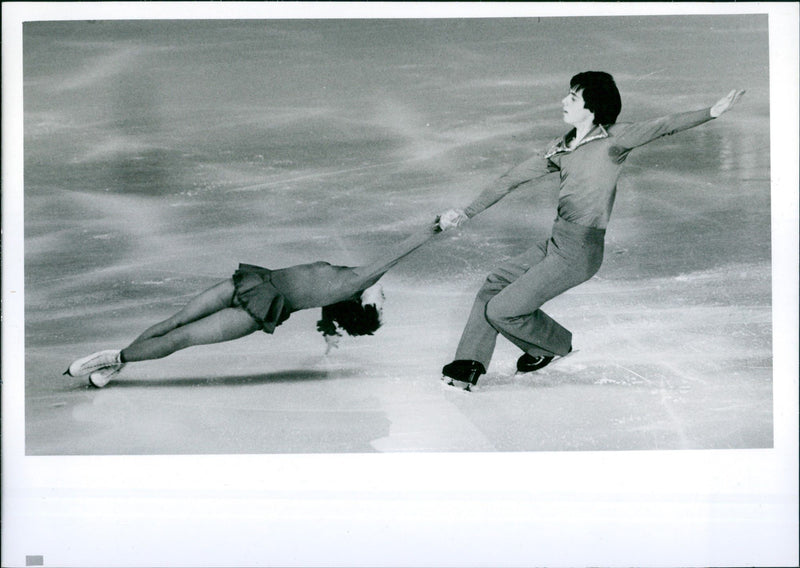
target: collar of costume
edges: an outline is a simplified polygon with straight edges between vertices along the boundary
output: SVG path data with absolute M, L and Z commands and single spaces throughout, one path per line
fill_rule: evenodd
M 577 129 L 573 129 L 565 135 L 554 142 L 545 155 L 546 159 L 551 157 L 559 153 L 567 153 L 572 152 L 581 146 L 598 139 L 607 138 L 609 135 L 603 125 L 597 125 L 573 148 L 569 148 L 568 143 L 575 135 Z

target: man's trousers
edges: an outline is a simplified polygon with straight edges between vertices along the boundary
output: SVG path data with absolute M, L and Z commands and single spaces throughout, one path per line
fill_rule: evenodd
M 572 333 L 539 309 L 544 303 L 571 288 L 591 278 L 600 268 L 603 258 L 605 230 L 581 226 L 559 218 L 555 221 L 550 239 L 505 262 L 490 273 L 477 295 L 458 347 L 455 359 L 476 360 L 488 368 L 499 333 L 530 355 L 565 355 L 570 351 L 572 344 Z

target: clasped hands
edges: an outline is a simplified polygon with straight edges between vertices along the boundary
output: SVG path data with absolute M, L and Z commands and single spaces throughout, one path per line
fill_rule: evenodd
M 468 217 L 464 211 L 460 209 L 450 209 L 437 216 L 435 222 L 435 228 L 436 232 L 439 232 L 458 227 L 468 220 Z

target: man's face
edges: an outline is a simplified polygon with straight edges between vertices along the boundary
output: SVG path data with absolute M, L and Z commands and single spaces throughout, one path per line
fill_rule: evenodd
M 594 122 L 594 113 L 586 109 L 582 93 L 583 89 L 571 89 L 567 96 L 562 99 L 563 120 L 568 124 L 576 126 L 585 122 Z

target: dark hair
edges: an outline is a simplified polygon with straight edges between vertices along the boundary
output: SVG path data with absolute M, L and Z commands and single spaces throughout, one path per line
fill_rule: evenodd
M 581 90 L 585 108 L 594 113 L 594 124 L 609 125 L 614 124 L 621 110 L 621 97 L 613 77 L 608 73 L 596 71 L 587 71 L 575 75 L 570 82 L 570 89 Z
M 317 330 L 326 336 L 341 335 L 337 330 L 337 324 L 351 336 L 372 335 L 381 325 L 380 315 L 375 305 L 371 304 L 362 305 L 360 295 L 358 298 L 342 301 L 322 308 L 322 318 L 317 323 Z

